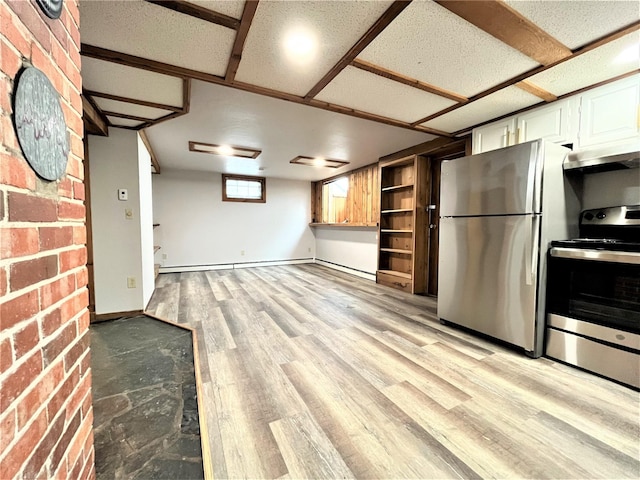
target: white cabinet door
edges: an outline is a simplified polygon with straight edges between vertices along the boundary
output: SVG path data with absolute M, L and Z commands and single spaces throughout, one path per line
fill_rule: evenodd
M 512 137 L 515 130 L 515 118 L 511 117 L 500 121 L 477 128 L 473 130 L 472 149 L 473 154 L 481 153 L 501 148 L 510 145 L 514 143 Z
M 571 107 L 569 99 L 555 102 L 545 107 L 538 108 L 522 114 L 517 117 L 517 122 L 518 128 L 516 141 L 520 143 L 542 138 L 551 142 L 564 144 L 574 142 L 577 133 L 574 128 L 571 128 Z
M 640 132 L 639 118 L 640 98 L 640 76 L 636 76 L 592 90 L 582 95 L 581 100 L 580 129 L 579 147 L 583 147 L 596 145 L 628 139 L 638 136 Z

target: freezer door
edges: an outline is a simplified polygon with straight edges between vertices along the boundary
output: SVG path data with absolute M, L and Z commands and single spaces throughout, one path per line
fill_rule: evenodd
M 442 319 L 517 345 L 536 355 L 536 303 L 539 215 L 522 215 L 518 216 L 468 217 L 441 218 L 440 236 L 438 316 Z
M 541 213 L 541 184 L 543 144 L 541 140 L 537 140 L 502 149 L 443 162 L 441 173 L 441 197 L 440 216 L 463 216 Z

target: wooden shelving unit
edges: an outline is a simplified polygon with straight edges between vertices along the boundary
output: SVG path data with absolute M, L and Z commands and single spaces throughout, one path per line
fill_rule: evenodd
M 412 293 L 423 293 L 426 286 L 425 253 L 426 247 L 426 226 L 425 222 L 426 192 L 427 185 L 425 176 L 427 172 L 424 158 L 415 155 L 379 164 L 380 194 L 379 250 L 378 261 L 377 282 Z

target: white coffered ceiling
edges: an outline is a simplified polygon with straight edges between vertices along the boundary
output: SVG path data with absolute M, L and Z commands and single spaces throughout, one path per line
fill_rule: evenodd
M 376 161 L 378 157 L 444 135 L 452 135 L 497 117 L 546 101 L 514 85 L 522 79 L 557 97 L 639 71 L 640 61 L 617 61 L 623 49 L 640 49 L 640 11 L 637 0 L 585 1 L 525 0 L 430 1 L 354 0 L 330 1 L 266 0 L 246 3 L 242 0 L 81 1 L 82 72 L 84 93 L 114 126 L 137 129 L 144 127 L 162 167 L 243 173 L 314 180 L 336 174 L 336 170 L 289 165 L 288 161 L 298 155 L 339 159 L 352 162 L 338 172 Z M 259 148 L 264 152 L 253 164 L 188 151 L 188 140 Z M 292 36 L 305 34 L 294 41 L 294 55 L 286 47 Z

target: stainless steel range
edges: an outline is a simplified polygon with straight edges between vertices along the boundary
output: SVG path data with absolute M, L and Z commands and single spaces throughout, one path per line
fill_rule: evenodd
M 585 211 L 580 214 L 580 239 L 553 242 L 549 251 L 547 303 L 546 355 L 625 384 L 640 390 L 640 205 L 603 208 Z

